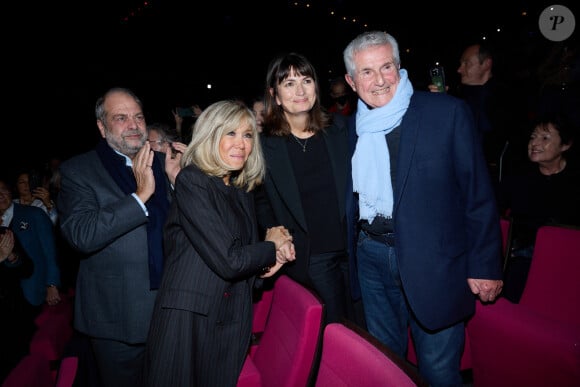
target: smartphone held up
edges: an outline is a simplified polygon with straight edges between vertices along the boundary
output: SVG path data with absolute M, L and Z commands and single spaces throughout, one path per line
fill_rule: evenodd
M 37 171 L 33 171 L 29 173 L 29 188 L 32 194 L 33 192 L 34 194 L 35 189 L 43 186 L 43 179 L 41 173 Z
M 194 116 L 194 112 L 195 113 L 192 107 L 178 107 L 177 110 L 178 115 L 182 117 L 190 117 Z
M 437 87 L 437 91 L 440 92 L 444 92 L 446 91 L 445 84 L 445 77 L 444 70 L 442 66 L 437 65 L 432 67 L 431 66 L 430 72 L 431 84 L 435 85 Z

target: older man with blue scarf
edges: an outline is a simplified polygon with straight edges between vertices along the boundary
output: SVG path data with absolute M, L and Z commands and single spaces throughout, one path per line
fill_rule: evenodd
M 475 294 L 484 302 L 493 302 L 502 289 L 501 250 L 501 235 L 493 190 L 472 116 L 465 102 L 448 95 L 414 91 L 406 70 L 400 68 L 398 44 L 392 36 L 384 32 L 374 31 L 360 34 L 344 50 L 346 80 L 359 97 L 356 116 L 351 120 L 352 184 L 350 206 L 347 210 L 351 259 L 358 276 L 367 326 L 370 333 L 404 358 L 407 352 L 408 330 L 410 326 L 417 354 L 419 371 L 431 386 L 462 386 L 459 368 L 464 343 L 465 322 L 475 311 Z

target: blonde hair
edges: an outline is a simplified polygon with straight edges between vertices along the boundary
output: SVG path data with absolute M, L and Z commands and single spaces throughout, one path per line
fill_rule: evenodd
M 255 118 L 251 110 L 244 104 L 238 101 L 226 100 L 216 102 L 207 107 L 197 119 L 193 128 L 191 140 L 181 158 L 181 167 L 183 168 L 191 164 L 196 165 L 200 170 L 208 175 L 220 177 L 232 173 L 231 182 L 234 186 L 250 191 L 263 181 L 265 173 L 265 164 Z M 252 151 L 242 169 L 238 171 L 229 166 L 221 159 L 219 148 L 221 138 L 228 133 L 247 123 L 251 126 L 253 141 Z

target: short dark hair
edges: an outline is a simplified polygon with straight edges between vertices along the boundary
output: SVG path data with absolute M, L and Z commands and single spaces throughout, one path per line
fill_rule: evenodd
M 562 144 L 569 145 L 573 145 L 576 135 L 574 126 L 571 119 L 568 114 L 561 111 L 547 111 L 536 117 L 533 121 L 531 131 L 538 127 L 546 128 L 550 124 L 557 130 L 560 136 Z
M 494 51 L 490 44 L 484 42 L 480 42 L 478 43 L 477 43 L 479 47 L 478 54 L 478 58 L 480 63 L 483 63 L 484 60 L 489 59 L 494 59 Z

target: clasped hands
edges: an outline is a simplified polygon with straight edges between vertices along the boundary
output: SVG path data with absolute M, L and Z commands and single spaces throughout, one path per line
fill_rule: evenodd
M 261 276 L 261 278 L 266 278 L 271 276 L 277 272 L 285 263 L 293 261 L 296 259 L 295 252 L 295 247 L 293 243 L 293 238 L 290 232 L 283 226 L 275 226 L 277 227 L 268 228 L 266 232 L 265 240 L 273 242 L 275 244 L 276 252 L 276 263 L 271 267 L 269 271 Z

